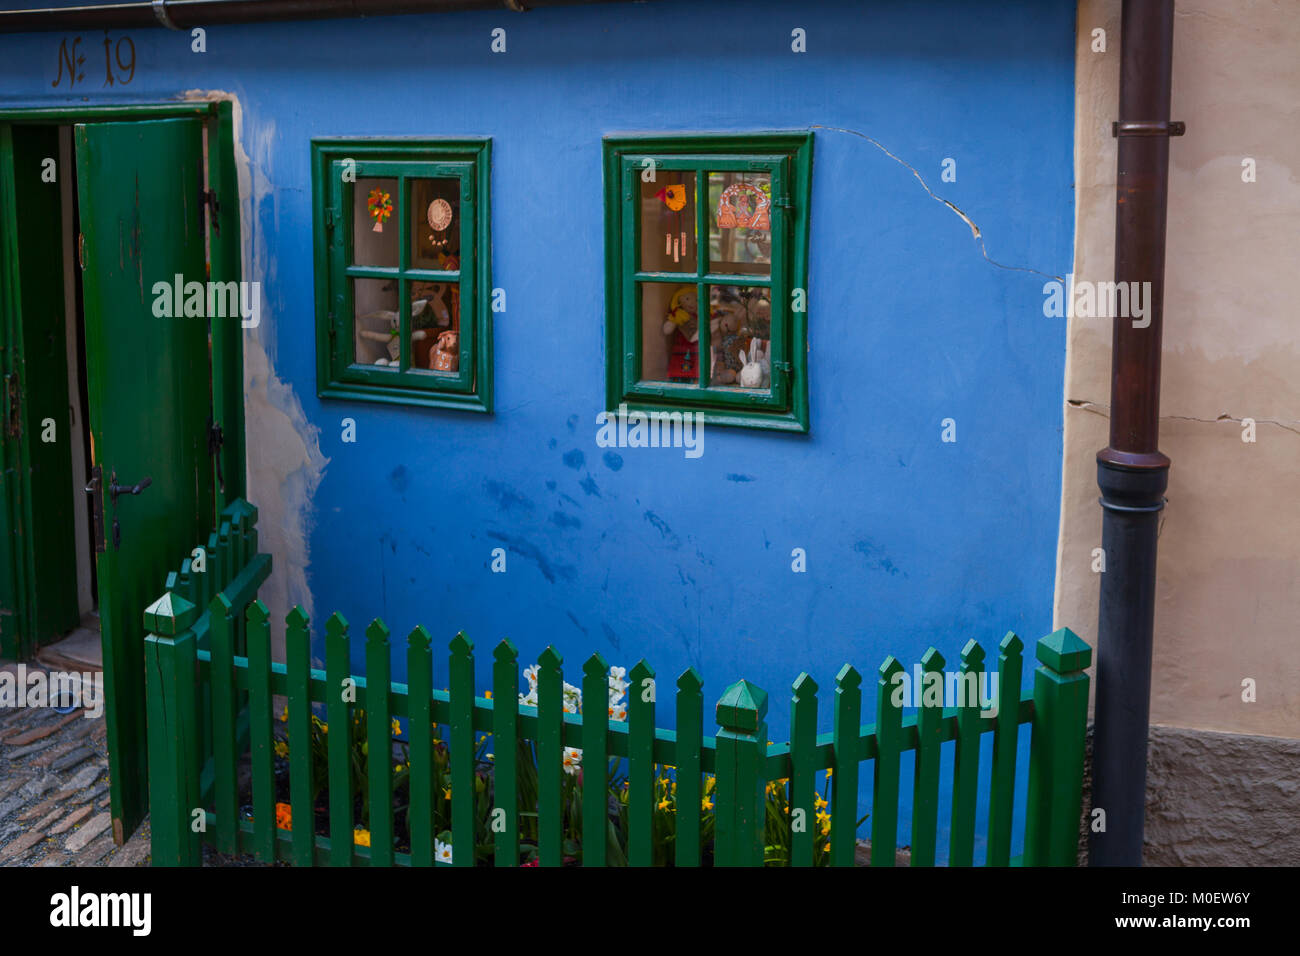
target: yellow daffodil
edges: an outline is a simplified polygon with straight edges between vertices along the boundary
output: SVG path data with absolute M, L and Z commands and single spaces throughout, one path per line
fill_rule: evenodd
M 358 827 L 354 832 L 354 844 L 361 846 L 370 847 L 370 831 Z
M 814 807 L 819 810 L 828 806 L 828 802 L 819 795 L 816 795 L 814 801 Z
M 276 741 L 274 745 L 274 751 L 277 756 L 283 758 L 288 756 L 289 751 L 288 744 L 283 741 Z
M 701 807 L 703 811 L 712 811 L 714 808 L 713 801 L 707 795 L 702 801 Z

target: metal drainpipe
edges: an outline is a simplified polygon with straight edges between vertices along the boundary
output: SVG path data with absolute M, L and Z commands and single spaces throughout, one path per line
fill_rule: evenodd
M 442 12 L 483 9 L 498 9 L 522 12 L 531 8 L 603 2 L 611 0 L 137 0 L 129 2 L 58 8 L 38 8 L 0 12 L 0 33 L 35 32 L 90 28 L 132 28 L 161 27 L 185 29 L 243 23 Z
M 1150 283 L 1145 318 L 1114 318 L 1109 446 L 1097 454 L 1106 566 L 1101 577 L 1091 806 L 1105 810 L 1105 832 L 1090 832 L 1090 866 L 1139 866 L 1142 862 L 1158 524 L 1171 461 L 1158 450 L 1160 372 L 1168 174 L 1169 136 L 1182 135 L 1182 124 L 1169 123 L 1174 0 L 1123 0 L 1119 120 L 1112 131 L 1118 136 L 1115 267 L 1116 283 Z

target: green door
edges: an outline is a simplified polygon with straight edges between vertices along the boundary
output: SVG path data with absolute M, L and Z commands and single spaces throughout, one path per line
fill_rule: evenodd
M 75 126 L 92 460 L 102 498 L 103 544 L 96 556 L 103 652 L 114 833 L 119 842 L 132 832 L 147 810 L 146 742 L 142 611 L 161 594 L 167 573 L 206 540 L 213 512 L 213 479 L 207 445 L 210 387 L 207 319 L 176 313 L 173 291 L 158 295 L 154 285 L 205 280 L 201 122 L 195 118 L 88 124 Z
M 59 183 L 43 173 L 48 159 L 59 154 L 57 127 L 0 125 L 0 375 L 3 383 L 0 435 L 0 657 L 29 658 L 38 647 L 58 639 L 78 624 L 77 559 L 73 504 L 72 466 Z

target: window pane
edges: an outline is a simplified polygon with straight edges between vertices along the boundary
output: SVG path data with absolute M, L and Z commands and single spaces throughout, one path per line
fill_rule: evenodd
M 768 389 L 770 385 L 771 302 L 769 290 L 761 287 L 711 286 L 709 292 L 710 302 L 711 386 L 726 386 L 750 389 Z
M 423 178 L 411 180 L 410 232 L 411 242 L 410 264 L 412 268 L 451 270 L 458 268 L 457 261 L 460 255 L 461 215 L 460 204 L 460 181 L 456 179 L 434 179 Z
M 642 271 L 694 273 L 697 269 L 696 218 L 696 177 L 693 172 L 658 170 L 654 182 L 641 182 L 640 191 L 641 208 L 640 267 Z
M 642 380 L 686 384 L 699 384 L 698 305 L 697 286 L 691 284 L 678 286 L 665 283 L 643 283 L 641 287 L 642 305 Z
M 712 172 L 708 174 L 710 232 L 709 236 L 710 272 L 749 275 L 769 275 L 771 266 L 771 183 L 769 173 L 735 172 Z
M 398 366 L 400 357 L 398 296 L 398 282 L 394 280 L 372 279 L 352 279 L 355 324 L 356 362 L 360 364 L 384 366 Z
M 411 292 L 411 362 L 414 369 L 454 373 L 459 371 L 460 333 L 460 290 L 458 280 L 442 282 L 413 281 L 409 285 Z
M 394 178 L 359 178 L 353 188 L 353 264 L 363 266 L 398 267 L 398 237 L 401 230 L 396 215 L 398 181 Z

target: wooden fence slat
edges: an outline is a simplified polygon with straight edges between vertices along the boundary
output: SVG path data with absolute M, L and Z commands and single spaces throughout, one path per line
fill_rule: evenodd
M 584 866 L 605 866 L 607 862 L 609 814 L 608 791 L 604 785 L 608 764 L 609 701 L 609 665 L 599 653 L 594 653 L 586 662 L 583 669 L 582 760 L 584 783 L 582 806 L 582 860 Z
M 949 859 L 949 866 L 970 867 L 973 863 L 973 852 L 980 757 L 980 693 L 983 677 L 985 653 L 978 643 L 971 638 L 961 652 L 961 696 L 957 702 L 957 734 L 955 742 L 954 774 Z
M 350 672 L 349 623 L 340 613 L 336 612 L 326 622 L 326 735 L 330 830 L 330 866 L 351 866 L 353 861 L 354 829 L 350 735 L 352 725 L 351 702 L 355 701 L 354 682 Z
M 193 811 L 198 808 L 199 758 L 196 735 L 194 680 L 197 641 L 191 628 L 198 610 L 188 601 L 171 592 L 147 608 L 144 615 L 147 634 L 144 644 L 148 748 L 150 771 L 148 785 L 152 819 L 153 861 L 155 866 L 191 866 L 200 864 L 200 844 L 191 824 Z
M 432 867 L 434 863 L 434 839 L 432 809 L 434 805 L 432 715 L 432 671 L 431 634 L 419 624 L 408 635 L 407 675 L 409 719 L 407 728 L 409 757 L 409 798 L 407 820 L 411 843 L 411 864 L 417 867 Z
M 274 862 L 276 833 L 273 759 L 270 634 L 268 609 L 259 599 L 248 607 L 248 640 L 250 753 L 252 776 L 252 797 L 254 837 L 253 851 L 262 862 Z
M 519 692 L 518 651 L 509 639 L 503 639 L 494 650 L 493 683 L 493 755 L 494 815 L 501 817 L 501 825 L 495 829 L 495 865 L 499 867 L 519 867 L 518 724 Z
M 452 861 L 454 866 L 473 867 L 475 860 L 475 828 L 474 809 L 475 787 L 475 744 L 473 722 L 475 683 L 473 645 L 463 633 L 458 633 L 450 645 L 449 691 L 451 713 L 449 751 L 452 796 L 451 803 L 452 833 Z
M 694 667 L 688 667 L 677 680 L 676 713 L 676 836 L 675 865 L 681 867 L 697 867 L 701 864 L 702 780 L 701 754 L 703 730 L 703 710 L 702 679 Z
M 220 589 L 224 589 L 234 578 L 238 570 L 242 569 L 244 562 L 240 560 L 232 541 L 232 527 L 230 521 L 226 520 L 220 523 L 218 534 L 218 545 L 220 553 L 220 562 L 221 572 Z
M 290 798 L 293 862 L 298 866 L 311 866 L 314 860 L 315 816 L 312 801 L 312 780 L 313 776 L 311 739 L 310 648 L 309 619 L 301 606 L 295 606 L 286 617 L 286 701 L 290 775 Z
M 1019 723 L 1019 707 L 1023 643 L 1013 632 L 1008 632 L 999 646 L 999 710 L 994 729 L 987 857 L 986 866 L 1009 866 Z
M 941 752 L 941 741 L 945 658 L 932 646 L 922 657 L 922 687 L 913 689 L 914 701 L 919 700 L 917 719 L 917 747 L 914 762 L 911 855 L 911 866 L 935 866 L 939 792 L 939 764 Z M 937 674 L 937 682 L 929 676 Z
M 653 751 L 655 723 L 655 673 L 645 661 L 641 659 L 631 672 L 628 729 L 628 828 L 629 862 L 630 866 L 650 866 L 653 862 L 653 812 L 655 804 L 654 782 L 655 770 Z
M 881 664 L 877 685 L 877 709 L 876 730 L 877 756 L 875 761 L 871 824 L 871 866 L 894 866 L 896 860 L 901 741 L 901 707 L 894 704 L 894 676 L 902 673 L 904 667 L 891 655 Z
M 392 741 L 390 693 L 391 673 L 389 630 L 382 620 L 375 618 L 367 629 L 366 654 L 367 770 L 369 789 L 370 867 L 391 867 L 393 863 L 393 823 L 394 815 L 392 793 L 394 765 Z
M 536 741 L 538 784 L 538 851 L 540 866 L 561 866 L 563 861 L 562 787 L 563 783 L 563 683 L 561 670 L 562 656 L 549 645 L 538 658 L 538 732 Z
M 809 867 L 813 865 L 815 841 L 818 835 L 815 801 L 817 797 L 815 752 L 817 731 L 818 685 L 808 673 L 801 673 L 792 686 L 790 709 L 792 774 L 790 780 L 789 802 L 791 821 L 791 867 Z
M 1086 670 L 1091 661 L 1091 647 L 1066 627 L 1037 641 L 1036 656 L 1041 665 L 1034 672 L 1034 710 L 1027 801 L 1024 865 L 1029 866 L 1074 866 L 1077 861 L 1078 830 L 1082 811 L 1081 801 L 1089 686 Z
M 764 842 L 767 735 L 766 719 L 768 703 L 767 692 L 743 679 L 729 686 L 716 705 L 715 712 L 718 727 L 716 741 L 715 866 L 762 866 L 764 858 Z
M 851 665 L 845 664 L 837 675 L 833 712 L 834 771 L 832 780 L 830 849 L 832 866 L 851 867 L 855 864 L 856 841 L 856 827 L 861 759 L 859 752 L 861 705 L 860 675 Z
M 233 855 L 238 852 L 238 758 L 235 735 L 237 708 L 233 662 L 233 609 L 228 599 L 219 593 L 212 601 L 209 607 L 211 625 L 209 634 L 210 658 L 209 669 L 211 692 L 214 780 L 214 804 L 216 815 L 216 847 L 220 852 Z

